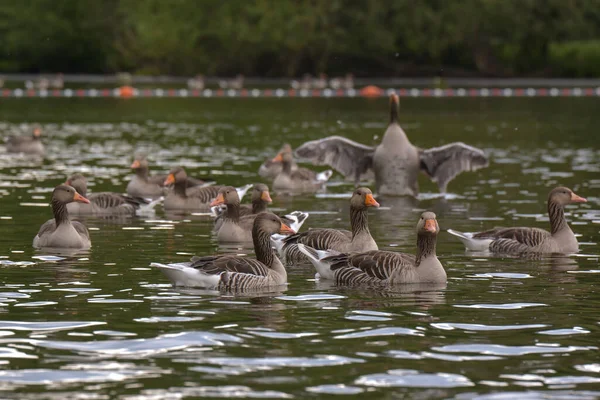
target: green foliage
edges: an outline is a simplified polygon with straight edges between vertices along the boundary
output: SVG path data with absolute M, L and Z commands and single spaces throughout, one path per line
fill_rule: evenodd
M 528 75 L 599 76 L 597 40 L 600 36 L 600 0 L 314 0 L 34 0 L 20 1 L 0 0 L 0 72 L 75 72 L 108 73 L 127 70 L 135 73 L 189 75 L 200 73 L 211 75 L 298 76 L 303 73 L 341 75 L 347 72 L 364 75 L 432 74 L 441 68 L 457 72 L 494 76 Z

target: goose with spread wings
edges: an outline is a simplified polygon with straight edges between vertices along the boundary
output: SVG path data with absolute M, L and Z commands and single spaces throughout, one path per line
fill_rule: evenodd
M 380 144 L 374 147 L 361 144 L 340 136 L 333 136 L 304 143 L 295 152 L 298 157 L 309 159 L 317 164 L 327 164 L 345 176 L 354 179 L 357 185 L 362 175 L 372 170 L 375 176 L 376 192 L 381 195 L 406 195 L 417 196 L 419 192 L 418 181 L 418 172 L 423 171 L 438 185 L 440 192 L 445 193 L 448 183 L 462 172 L 475 170 L 488 166 L 488 160 L 484 152 L 480 149 L 458 142 L 428 149 L 420 149 L 412 144 L 398 122 L 399 108 L 398 96 L 394 94 L 390 96 L 391 109 L 389 125 Z

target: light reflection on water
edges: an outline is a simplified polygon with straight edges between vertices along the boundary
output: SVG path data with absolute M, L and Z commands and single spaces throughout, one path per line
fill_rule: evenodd
M 378 198 L 382 207 L 370 213 L 371 230 L 381 248 L 414 253 L 416 217 L 426 208 L 437 213 L 441 229 L 437 252 L 449 275 L 447 285 L 409 285 L 383 289 L 338 287 L 326 281 L 315 281 L 311 265 L 289 268 L 289 285 L 272 292 L 239 294 L 173 287 L 149 262 L 184 262 L 192 256 L 222 252 L 252 254 L 251 247 L 217 244 L 208 215 L 165 214 L 159 205 L 155 213 L 133 218 L 86 218 L 93 240 L 93 249 L 83 252 L 37 251 L 30 244 L 40 224 L 52 216 L 47 203 L 53 187 L 77 170 L 89 176 L 90 191 L 124 191 L 134 152 L 148 152 L 154 173 L 162 173 L 176 165 L 185 165 L 192 176 L 210 176 L 217 181 L 238 186 L 258 180 L 257 167 L 286 141 L 296 144 L 325 135 L 338 134 L 369 144 L 385 128 L 380 102 L 360 101 L 205 102 L 168 100 L 104 101 L 3 103 L 0 131 L 9 134 L 26 132 L 33 123 L 43 124 L 48 157 L 44 160 L 0 153 L 0 230 L 4 235 L 0 252 L 0 391 L 20 390 L 18 398 L 171 399 L 186 397 L 231 397 L 298 398 L 332 394 L 381 397 L 390 395 L 429 398 L 598 398 L 600 393 L 593 391 L 599 382 L 597 295 L 598 258 L 600 149 L 594 135 L 598 117 L 590 99 L 558 99 L 541 104 L 513 99 L 477 102 L 466 100 L 460 105 L 421 100 L 403 103 L 403 125 L 415 144 L 425 147 L 461 140 L 485 149 L 493 160 L 489 168 L 461 176 L 451 183 L 447 197 L 436 194 L 434 185 L 422 179 L 419 199 Z M 472 231 L 499 225 L 532 225 L 547 228 L 544 200 L 549 188 L 563 183 L 590 200 L 587 204 L 568 207 L 567 214 L 582 246 L 580 255 L 522 259 L 467 252 L 444 229 Z M 272 195 L 276 211 L 304 210 L 312 213 L 304 227 L 348 227 L 348 198 L 353 187 L 336 176 L 326 192 L 307 196 Z

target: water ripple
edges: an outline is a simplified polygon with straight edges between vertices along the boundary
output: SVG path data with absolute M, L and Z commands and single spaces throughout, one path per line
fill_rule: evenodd
M 461 375 L 446 373 L 424 373 L 414 370 L 391 370 L 386 373 L 373 374 L 359 377 L 354 384 L 377 387 L 405 387 L 428 388 L 444 388 L 469 387 L 475 385 L 469 379 Z

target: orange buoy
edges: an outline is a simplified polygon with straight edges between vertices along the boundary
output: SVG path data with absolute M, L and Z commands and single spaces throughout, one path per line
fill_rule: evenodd
M 130 86 L 121 86 L 120 89 L 120 97 L 123 98 L 128 98 L 132 97 L 134 92 L 134 88 Z
M 370 85 L 365 87 L 360 90 L 360 94 L 365 97 L 379 97 L 383 94 L 383 89 L 373 85 Z

